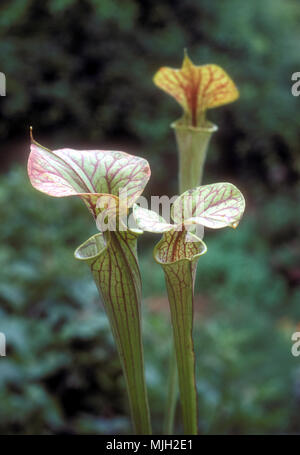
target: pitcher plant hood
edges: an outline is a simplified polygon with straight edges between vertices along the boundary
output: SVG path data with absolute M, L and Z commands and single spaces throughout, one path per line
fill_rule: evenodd
M 193 64 L 185 51 L 183 62 L 181 69 L 175 69 L 168 67 L 163 67 L 158 70 L 153 79 L 154 83 L 160 88 L 176 99 L 182 107 L 184 111 L 183 123 L 194 127 L 203 126 L 206 110 L 226 104 L 234 101 L 240 96 L 237 87 L 227 73 L 220 66 L 213 64 L 209 64 L 198 66 Z
M 86 204 L 95 219 L 103 207 L 107 207 L 110 201 L 114 201 L 117 206 L 120 202 L 119 197 L 120 192 L 126 194 L 126 201 L 122 201 L 129 209 L 143 192 L 151 174 L 149 164 L 145 159 L 120 151 L 94 150 L 78 150 L 67 148 L 55 150 L 50 150 L 42 146 L 35 141 L 31 135 L 31 150 L 28 161 L 28 173 L 32 186 L 42 192 L 54 197 L 79 196 Z

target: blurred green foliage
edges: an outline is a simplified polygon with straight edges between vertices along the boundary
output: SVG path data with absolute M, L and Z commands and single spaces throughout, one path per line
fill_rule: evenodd
M 1 270 L 0 287 L 0 329 L 6 336 L 8 345 L 6 358 L 1 358 L 0 371 L 0 432 L 7 433 L 82 432 L 86 426 L 105 433 L 106 421 L 112 414 L 109 429 L 128 427 L 126 419 L 117 419 L 123 407 L 123 386 L 120 382 L 121 372 L 106 318 L 99 306 L 97 294 L 88 270 L 75 262 L 71 248 L 85 239 L 82 234 L 92 232 L 88 217 L 81 216 L 84 209 L 77 200 L 54 200 L 33 190 L 27 180 L 24 170 L 14 169 L 0 184 L 0 205 L 1 233 L 0 266 Z M 93 410 L 96 417 L 92 420 Z
M 213 140 L 206 169 L 205 182 L 228 180 L 237 184 L 246 195 L 247 207 L 246 216 L 237 231 L 207 232 L 208 253 L 200 259 L 196 284 L 195 335 L 201 433 L 299 433 L 300 362 L 291 356 L 291 334 L 299 328 L 300 306 L 299 188 L 297 184 L 300 166 L 299 156 L 298 101 L 290 93 L 292 72 L 299 71 L 300 37 L 298 0 L 211 1 L 171 0 L 160 2 L 129 0 L 2 0 L 0 7 L 0 39 L 1 69 L 7 77 L 7 96 L 0 99 L 1 164 L 6 170 L 15 161 L 25 161 L 28 147 L 23 145 L 31 123 L 39 141 L 50 147 L 72 146 L 121 149 L 145 156 L 150 162 L 153 174 L 147 190 L 153 194 L 176 194 L 177 161 L 174 136 L 168 125 L 182 114 L 178 105 L 153 85 L 152 76 L 160 66 L 180 67 L 185 46 L 195 64 L 217 63 L 226 69 L 240 88 L 241 96 L 238 102 L 209 112 L 209 118 L 220 127 Z M 0 181 L 0 330 L 7 335 L 7 357 L 0 357 L 0 434 L 67 433 L 128 433 L 130 429 L 124 383 L 108 324 L 88 269 L 73 259 L 72 251 L 96 229 L 82 203 L 72 198 L 52 199 L 31 189 L 24 169 L 13 167 Z M 155 433 L 161 432 L 166 383 L 165 378 L 170 336 L 170 328 L 162 273 L 152 260 L 152 247 L 158 236 L 144 235 L 139 245 L 144 291 L 144 341 L 151 409 Z M 175 431 L 181 431 L 178 409 Z
M 210 118 L 220 126 L 214 141 L 216 153 L 212 154 L 209 170 L 221 167 L 228 173 L 237 172 L 245 177 L 263 178 L 270 183 L 290 183 L 300 168 L 299 156 L 298 99 L 291 95 L 291 74 L 299 69 L 300 37 L 299 25 L 300 13 L 297 0 L 272 0 L 244 2 L 237 0 L 217 1 L 169 0 L 159 3 L 146 0 L 55 0 L 39 2 L 35 0 L 2 0 L 0 10 L 0 36 L 1 70 L 7 75 L 7 97 L 0 100 L 1 117 L 0 132 L 1 140 L 12 141 L 12 157 L 16 138 L 26 138 L 29 124 L 34 125 L 37 135 L 52 146 L 89 144 L 122 148 L 126 146 L 148 158 L 155 172 L 153 178 L 159 192 L 176 191 L 175 175 L 177 167 L 173 136 L 168 125 L 182 114 L 179 105 L 153 85 L 152 76 L 159 67 L 164 65 L 180 67 L 183 56 L 183 48 L 187 46 L 191 59 L 198 64 L 213 62 L 225 67 L 241 91 L 240 101 L 210 112 Z
M 107 320 L 88 269 L 73 258 L 72 252 L 78 244 L 95 231 L 94 224 L 82 202 L 75 198 L 55 199 L 42 194 L 31 188 L 24 169 L 16 167 L 0 179 L 0 331 L 7 336 L 7 356 L 0 359 L 0 432 L 36 434 L 47 433 L 128 433 L 130 429 L 124 383 Z M 299 287 L 287 279 L 300 262 L 299 233 L 293 214 L 299 204 L 300 196 L 292 201 L 287 193 L 276 201 L 264 202 L 256 217 L 248 215 L 237 231 L 231 229 L 215 234 L 207 231 L 208 252 L 199 262 L 196 290 L 196 315 L 195 338 L 198 363 L 198 380 L 201 433 L 238 433 L 291 432 L 300 431 L 297 409 L 300 402 L 300 366 L 298 358 L 292 358 L 290 337 L 300 320 Z M 158 236 L 147 236 L 139 243 L 140 259 L 144 288 L 143 321 L 147 378 L 154 428 L 157 433 L 161 432 L 166 391 L 165 370 L 169 352 L 170 328 L 162 271 L 154 264 L 151 249 Z M 269 210 L 273 217 L 261 227 L 260 216 L 264 219 Z M 176 431 L 181 431 L 179 413 Z M 288 224 L 282 221 L 283 210 Z M 299 250 L 292 247 L 295 241 Z M 277 241 L 277 249 L 271 247 Z

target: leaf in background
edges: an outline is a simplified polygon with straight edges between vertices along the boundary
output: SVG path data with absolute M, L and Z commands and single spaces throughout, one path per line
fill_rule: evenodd
M 188 56 L 186 51 L 181 69 L 175 69 L 167 67 L 160 68 L 154 77 L 154 83 L 160 88 L 175 98 L 182 107 L 188 119 L 190 125 L 194 126 L 199 126 L 205 112 L 208 109 L 220 106 L 234 101 L 238 98 L 239 93 L 234 83 L 225 71 L 220 67 L 214 64 L 198 66 L 194 65 Z

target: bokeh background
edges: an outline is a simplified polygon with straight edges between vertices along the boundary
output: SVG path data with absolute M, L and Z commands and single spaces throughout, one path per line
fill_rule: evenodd
M 107 321 L 88 269 L 73 259 L 73 250 L 96 229 L 81 201 L 73 199 L 53 199 L 32 189 L 26 174 L 26 162 L 29 150 L 29 125 L 33 125 L 36 140 L 50 148 L 61 147 L 119 149 L 148 158 L 152 169 L 152 177 L 145 194 L 170 196 L 177 193 L 177 157 L 175 141 L 169 124 L 181 115 L 180 106 L 152 84 L 152 76 L 160 66 L 180 67 L 185 46 L 196 64 L 215 63 L 225 68 L 240 88 L 241 97 L 237 102 L 209 112 L 209 119 L 220 127 L 210 146 L 204 183 L 229 180 L 245 193 L 248 208 L 239 228 L 205 233 L 209 252 L 199 261 L 195 303 L 195 336 L 199 398 L 200 434 L 300 433 L 300 359 L 291 355 L 291 334 L 300 329 L 300 300 L 299 183 L 300 161 L 299 99 L 291 95 L 291 74 L 300 70 L 300 9 L 298 0 L 213 1 L 209 0 L 168 0 L 161 2 L 130 0 L 2 0 L 0 8 L 0 70 L 7 76 L 7 96 L 0 98 L 1 175 L 0 180 L 0 330 L 7 336 L 7 357 L 0 357 L 0 434 L 125 434 L 131 432 L 123 378 Z M 143 323 L 147 375 L 153 424 L 156 433 L 161 433 L 166 393 L 166 371 L 170 334 L 169 314 L 162 272 L 152 259 L 152 250 L 158 236 L 145 234 L 138 245 L 143 279 Z M 176 414 L 176 432 L 182 432 L 179 407 Z

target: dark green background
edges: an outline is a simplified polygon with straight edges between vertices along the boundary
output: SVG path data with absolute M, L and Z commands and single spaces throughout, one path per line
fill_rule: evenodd
M 50 198 L 30 188 L 25 168 L 29 149 L 29 125 L 33 125 L 36 139 L 47 147 L 119 149 L 146 157 L 153 171 L 145 195 L 174 195 L 177 191 L 177 158 L 175 141 L 169 124 L 181 115 L 180 106 L 152 84 L 152 77 L 160 66 L 180 67 L 185 46 L 195 64 L 216 63 L 226 69 L 238 86 L 241 96 L 237 102 L 209 112 L 209 119 L 219 126 L 210 147 L 204 183 L 227 180 L 237 185 L 245 194 L 247 205 L 245 216 L 238 229 L 205 233 L 209 252 L 199 261 L 195 305 L 195 336 L 199 398 L 200 433 L 236 434 L 300 432 L 300 359 L 291 355 L 291 334 L 299 329 L 300 309 L 299 176 L 300 168 L 299 107 L 300 99 L 291 95 L 291 74 L 300 70 L 300 9 L 298 0 L 211 1 L 63 0 L 13 0 L 0 2 L 0 69 L 7 77 L 7 96 L 0 98 L 1 177 L 0 182 L 0 329 L 7 336 L 7 356 L 0 358 L 0 434 L 85 433 L 126 433 L 130 431 L 124 384 L 105 315 L 99 305 L 97 293 L 87 268 L 73 259 L 73 249 L 96 230 L 81 201 Z M 144 287 L 144 337 L 151 410 L 156 433 L 161 432 L 170 328 L 162 272 L 154 263 L 151 252 L 158 236 L 144 235 L 139 248 Z M 182 432 L 179 407 L 176 418 L 176 432 Z

